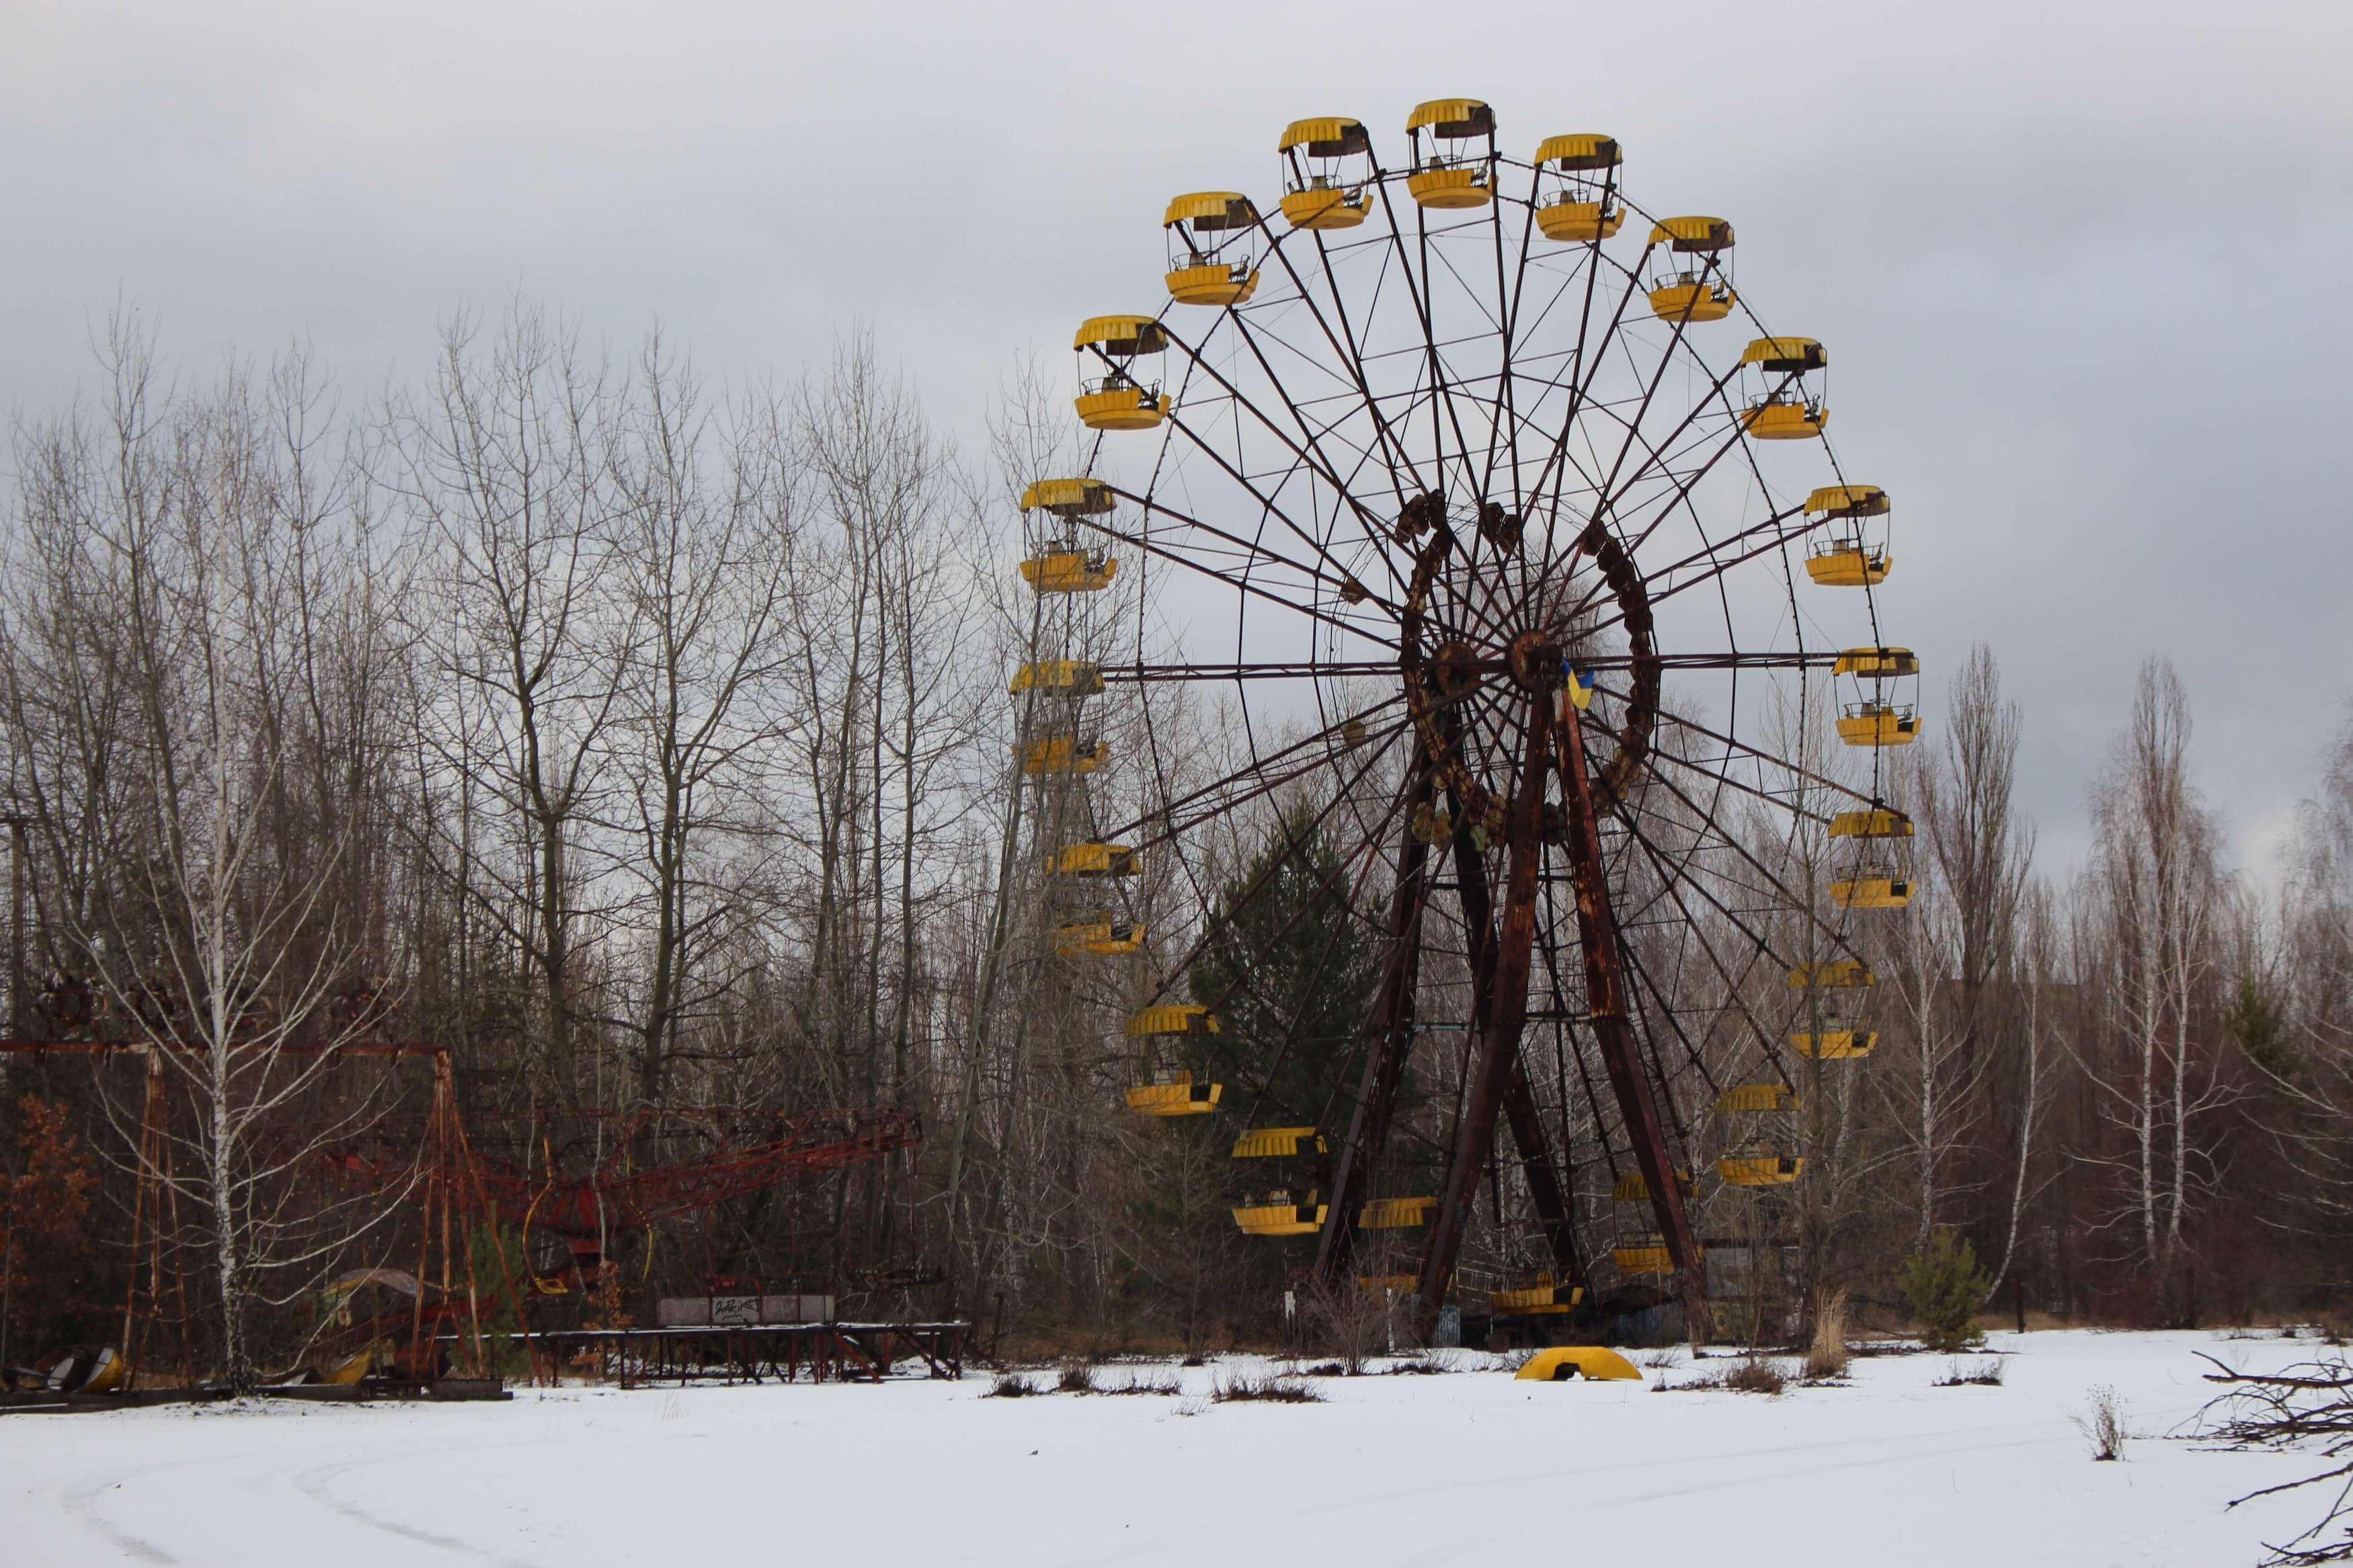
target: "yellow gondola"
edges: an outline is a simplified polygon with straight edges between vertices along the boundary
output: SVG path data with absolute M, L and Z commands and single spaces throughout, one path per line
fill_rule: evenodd
M 1623 160 L 1619 142 L 1605 135 L 1587 133 L 1550 136 L 1539 144 L 1534 160 L 1541 189 L 1548 174 L 1557 182 L 1548 195 L 1541 196 L 1535 210 L 1536 226 L 1546 239 L 1557 242 L 1594 242 L 1613 237 L 1622 226 L 1626 209 L 1615 197 L 1614 172 Z
M 1039 594 L 1071 594 L 1100 591 L 1110 586 L 1118 564 L 1104 552 L 1068 548 L 1050 551 L 1020 563 L 1021 576 Z
M 1621 1273 L 1630 1277 L 1665 1277 L 1676 1272 L 1671 1251 L 1656 1232 L 1633 1243 L 1613 1248 L 1612 1260 Z
M 1768 396 L 1750 404 L 1743 414 L 1744 427 L 1753 438 L 1760 440 L 1804 439 L 1821 437 L 1827 422 L 1827 408 L 1820 401 L 1795 400 Z
M 1756 1187 L 1788 1184 L 1798 1181 L 1806 1162 L 1802 1157 L 1790 1155 L 1767 1141 L 1757 1140 L 1742 1145 L 1732 1153 L 1716 1161 L 1717 1174 L 1728 1184 L 1744 1187 Z
M 1722 1092 L 1711 1109 L 1716 1116 L 1735 1119 L 1749 1136 L 1730 1152 L 1715 1163 L 1719 1177 L 1730 1185 L 1750 1187 L 1785 1184 L 1795 1181 L 1803 1168 L 1803 1159 L 1790 1155 L 1767 1129 L 1786 1126 L 1788 1118 L 1801 1103 L 1788 1087 L 1774 1081 L 1735 1085 Z
M 1647 243 L 1653 247 L 1666 244 L 1671 264 L 1654 273 L 1647 297 L 1655 316 L 1672 321 L 1708 321 L 1727 318 L 1737 302 L 1725 256 L 1736 244 L 1732 225 L 1723 219 L 1702 216 L 1669 217 L 1653 226 Z M 1694 268 L 1691 258 L 1702 258 Z
M 1082 356 L 1082 392 L 1074 405 L 1082 424 L 1099 431 L 1131 431 L 1155 427 L 1166 417 L 1171 403 L 1155 384 L 1146 384 L 1136 376 L 1135 360 L 1164 353 L 1169 342 L 1166 331 L 1153 316 L 1112 315 L 1087 319 L 1074 335 L 1074 350 Z
M 1136 875 L 1140 870 L 1140 852 L 1129 847 L 1092 841 L 1065 847 L 1047 856 L 1044 870 L 1049 877 L 1117 878 Z
M 1102 956 L 1124 955 L 1139 950 L 1146 929 L 1142 923 L 1115 920 L 1107 912 L 1099 912 L 1092 917 L 1061 924 L 1056 930 L 1056 952 L 1062 956 L 1097 955 Z
M 1788 971 L 1788 984 L 1792 989 L 1810 986 L 1834 988 L 1868 987 L 1875 984 L 1875 977 L 1861 960 L 1850 958 L 1800 965 Z
M 1877 1033 L 1841 1022 L 1826 1021 L 1820 1031 L 1796 1031 L 1788 1036 L 1791 1046 L 1801 1056 L 1823 1060 L 1857 1058 L 1867 1056 L 1876 1047 Z
M 1361 122 L 1350 117 L 1333 116 L 1297 120 L 1285 128 L 1278 148 L 1285 166 L 1282 211 L 1293 227 L 1314 230 L 1344 230 L 1363 224 L 1371 204 L 1367 187 L 1371 177 L 1369 133 Z
M 1850 877 L 1833 880 L 1831 885 L 1831 900 L 1836 907 L 1852 909 L 1902 909 L 1911 901 L 1914 885 L 1905 870 L 1888 867 L 1863 867 Z
M 1237 192 L 1204 192 L 1181 195 L 1168 203 L 1163 219 L 1170 247 L 1166 283 L 1173 300 L 1185 305 L 1226 306 L 1245 302 L 1254 291 L 1259 273 L 1246 247 L 1235 253 L 1235 241 L 1259 226 L 1259 215 L 1248 196 Z
M 1129 1087 L 1124 1092 L 1125 1103 L 1131 1110 L 1145 1115 L 1170 1117 L 1208 1113 L 1217 1108 L 1223 1086 L 1217 1082 L 1197 1083 L 1188 1070 L 1179 1069 L 1147 1083 Z
M 1495 118 L 1491 107 L 1478 100 L 1459 98 L 1430 100 L 1417 106 L 1409 116 L 1407 128 L 1412 151 L 1412 170 L 1407 183 L 1409 195 L 1423 208 L 1434 210 L 1457 210 L 1484 206 L 1493 196 Z M 1484 151 L 1461 144 L 1482 140 Z
M 1647 1203 L 1651 1194 L 1647 1181 L 1640 1171 L 1629 1171 L 1617 1177 L 1611 1191 L 1611 1201 L 1625 1203 Z M 1688 1192 L 1692 1180 L 1689 1172 L 1678 1169 L 1674 1173 L 1674 1180 Z
M 1316 1191 L 1309 1189 L 1302 1201 L 1288 1189 L 1281 1189 L 1250 1199 L 1230 1210 L 1236 1224 L 1244 1234 L 1278 1237 L 1311 1235 L 1320 1230 L 1328 1211 Z
M 1715 1114 L 1725 1115 L 1786 1114 L 1797 1109 L 1800 1102 L 1789 1089 L 1779 1083 L 1754 1083 L 1733 1086 L 1722 1092 L 1712 1108 Z
M 1588 1381 L 1641 1381 L 1641 1373 L 1619 1352 L 1602 1346 L 1556 1346 L 1535 1352 L 1514 1373 L 1515 1380 L 1563 1382 L 1580 1377 Z
M 1008 685 L 1008 694 L 1018 695 L 1035 689 L 1082 697 L 1098 694 L 1104 689 L 1099 666 L 1087 661 L 1059 659 L 1021 665 Z
M 1130 1087 L 1124 1093 L 1130 1110 L 1154 1116 L 1179 1116 L 1207 1113 L 1216 1108 L 1221 1096 L 1221 1083 L 1196 1081 L 1189 1070 L 1181 1069 L 1155 1074 L 1148 1081 Z M 1127 1018 L 1124 1031 L 1130 1038 L 1178 1039 L 1218 1034 L 1219 1021 L 1208 1006 L 1189 1004 L 1161 1004 L 1141 1009 Z
M 1741 363 L 1775 380 L 1766 394 L 1751 402 L 1743 417 L 1748 435 L 1759 440 L 1795 439 L 1820 437 L 1828 414 L 1820 395 L 1809 395 L 1802 381 L 1790 381 L 1826 368 L 1827 352 L 1817 340 L 1796 336 L 1766 336 L 1753 340 L 1744 352 Z
M 1915 708 L 1872 700 L 1844 705 L 1835 725 L 1841 742 L 1856 747 L 1892 747 L 1908 745 L 1919 738 L 1922 724 Z
M 1580 1301 L 1584 1293 L 1580 1286 L 1556 1281 L 1550 1271 L 1539 1271 L 1530 1286 L 1489 1291 L 1491 1310 L 1500 1315 L 1530 1316 L 1567 1314 Z
M 1111 751 L 1110 742 L 1098 739 L 1082 740 L 1065 734 L 1016 745 L 1024 773 L 1032 775 L 1053 773 L 1092 773 L 1109 761 Z
M 1805 567 L 1810 579 L 1819 585 L 1840 587 L 1875 586 L 1885 580 L 1893 563 L 1886 549 L 1872 549 L 1858 538 L 1835 537 L 1814 542 L 1810 547 Z
M 1425 1225 L 1437 1201 L 1434 1196 L 1403 1196 L 1374 1199 L 1366 1203 L 1359 1211 L 1357 1225 L 1360 1229 L 1410 1228 Z
M 1900 647 L 1879 646 L 1846 649 L 1837 656 L 1832 672 L 1870 685 L 1863 700 L 1844 704 L 1836 726 L 1841 741 L 1850 746 L 1881 747 L 1908 745 L 1920 737 L 1921 724 L 1914 704 L 1888 695 L 1887 683 L 1915 681 L 1920 664 L 1911 650 Z
M 1129 1109 L 1149 1115 L 1174 1116 L 1205 1113 L 1216 1107 L 1221 1094 L 1221 1084 L 1195 1081 L 1189 1070 L 1166 1073 L 1125 1090 Z M 1219 1021 L 1208 1006 L 1193 1004 L 1157 1004 L 1130 1015 L 1124 1028 L 1129 1038 L 1182 1039 L 1219 1034 Z
M 1818 488 L 1810 494 L 1803 510 L 1828 521 L 1845 521 L 1848 526 L 1811 543 L 1806 568 L 1813 583 L 1829 586 L 1874 586 L 1885 579 L 1893 563 L 1883 534 L 1877 541 L 1865 537 L 1862 520 L 1884 517 L 1891 508 L 1885 491 L 1873 485 L 1836 485 Z

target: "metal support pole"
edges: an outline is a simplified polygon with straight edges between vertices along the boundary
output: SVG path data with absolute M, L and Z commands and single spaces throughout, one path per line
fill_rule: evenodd
M 1342 1147 L 1332 1173 L 1325 1222 L 1318 1240 L 1313 1277 L 1326 1289 L 1338 1287 L 1354 1257 L 1359 1190 L 1367 1190 L 1386 1147 L 1398 1084 L 1410 1051 L 1426 887 L 1427 846 L 1415 833 L 1415 818 L 1432 797 L 1432 782 L 1418 752 L 1401 829 L 1398 879 L 1393 890 L 1388 924 L 1389 957 L 1373 1014 L 1375 1036 L 1364 1069 Z
M 1501 1102 L 1536 1215 L 1556 1266 L 1568 1282 L 1582 1284 L 1587 1276 L 1522 1053 L 1515 1047 Z M 1453 846 L 1458 892 L 1470 937 L 1474 1000 L 1472 1024 L 1474 1031 L 1484 1023 L 1490 1005 L 1495 952 L 1493 904 L 1483 862 L 1465 835 L 1458 834 Z
M 1625 1130 L 1647 1186 L 1660 1230 L 1681 1280 L 1688 1331 L 1694 1342 L 1705 1337 L 1710 1324 L 1704 1300 L 1704 1264 L 1672 1166 L 1664 1123 L 1641 1060 L 1628 1010 L 1619 950 L 1620 935 L 1610 901 L 1595 809 L 1574 708 L 1565 692 L 1561 700 L 1561 743 L 1554 749 L 1564 789 L 1569 857 L 1577 904 L 1588 1015 Z
M 1538 868 L 1542 856 L 1540 825 L 1551 724 L 1549 705 L 1541 696 L 1530 703 L 1521 776 L 1505 826 L 1508 863 L 1505 902 L 1496 941 L 1488 1014 L 1478 1032 L 1471 1080 L 1422 1266 L 1415 1321 L 1417 1335 L 1427 1343 L 1436 1327 L 1492 1143 L 1496 1115 L 1517 1054 L 1525 1019 L 1535 928 Z

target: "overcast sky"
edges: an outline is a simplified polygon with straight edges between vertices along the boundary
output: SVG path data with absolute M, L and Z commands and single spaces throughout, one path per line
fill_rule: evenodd
M 1274 190 L 1276 134 L 1303 114 L 1356 114 L 1394 154 L 1408 108 L 1430 96 L 1484 97 L 1517 156 L 1554 131 L 1606 131 L 1624 142 L 1628 190 L 1651 211 L 1721 213 L 1737 224 L 1741 290 L 1774 326 L 1831 344 L 1834 432 L 1847 472 L 1894 494 L 1900 528 L 1888 625 L 1938 672 L 1986 640 L 2026 710 L 2025 795 L 2060 865 L 2081 850 L 2084 793 L 2125 714 L 2137 664 L 2154 652 L 2178 663 L 2197 707 L 2197 767 L 2248 868 L 2260 871 L 2353 693 L 2353 546 L 2345 454 L 2353 317 L 2353 3 L 1758 3 L 1309 5 L 615 3 L 176 4 L 0 0 L 1 405 L 37 415 L 90 381 L 89 341 L 118 297 L 136 306 L 185 371 L 307 337 L 356 398 L 425 364 L 438 318 L 522 291 L 624 342 L 657 320 L 713 375 L 788 374 L 860 321 L 969 443 L 997 378 L 1029 351 L 1061 358 L 1077 317 L 1160 305 L 1160 205 L 1179 189 Z

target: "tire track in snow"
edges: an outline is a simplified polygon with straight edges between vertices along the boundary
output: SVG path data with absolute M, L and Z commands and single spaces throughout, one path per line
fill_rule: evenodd
M 1681 1469 L 1762 1458 L 1860 1448 L 1878 1451 L 1878 1456 L 1843 1465 L 1845 1470 L 1937 1458 L 1943 1455 L 2014 1447 L 2021 1438 L 1953 1446 L 1942 1442 L 1947 1434 L 1923 1433 L 1909 1436 L 1837 1439 L 1703 1454 L 1670 1454 L 1652 1458 L 1576 1467 L 1577 1477 L 1593 1477 L 1670 1468 Z M 1561 1479 L 1563 1471 L 1557 1466 L 1502 1475 L 1478 1476 L 1364 1497 L 1345 1497 L 1310 1510 L 1287 1510 L 1278 1517 L 1288 1521 L 1316 1514 L 1365 1512 L 1471 1491 L 1515 1487 Z M 1810 1465 L 1769 1472 L 1749 1471 L 1711 1481 L 1597 1499 L 1591 1506 L 1604 1510 L 1818 1475 L 1819 1468 Z M 1139 1563 L 1193 1552 L 1198 1542 L 1164 1540 L 1124 1552 L 1107 1555 L 1092 1551 L 1065 1560 L 1070 1568 L 1105 1568 L 1117 1563 Z M 1396 1568 L 1460 1562 L 1471 1543 L 1458 1538 L 1393 1560 Z M 1515 1529 L 1479 1539 L 1477 1551 L 1523 1537 L 1526 1531 Z M 1886 1452 L 1893 1442 L 1923 1445 L 1900 1453 Z
M 130 1480 L 184 1466 L 165 1465 L 111 1474 L 109 1478 L 62 1489 L 58 1493 L 60 1508 L 78 1526 L 105 1539 L 120 1552 L 141 1562 L 160 1564 L 175 1564 L 181 1560 L 151 1542 L 121 1528 L 106 1518 L 99 1503 L 104 1495 Z
M 413 1458 L 413 1455 L 402 1454 L 374 1459 L 345 1462 L 298 1473 L 291 1479 L 295 1487 L 308 1499 L 341 1516 L 376 1531 L 443 1552 L 498 1563 L 501 1568 L 536 1568 L 533 1564 L 499 1553 L 462 1539 L 443 1535 L 398 1520 L 385 1518 L 333 1495 L 327 1484 L 344 1474 Z

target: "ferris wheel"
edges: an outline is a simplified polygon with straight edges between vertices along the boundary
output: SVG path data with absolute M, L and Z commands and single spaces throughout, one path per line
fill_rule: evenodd
M 1489 104 L 1446 98 L 1413 109 L 1395 163 L 1355 118 L 1301 119 L 1281 133 L 1276 202 L 1229 190 L 1180 194 L 1166 205 L 1165 307 L 1087 319 L 1075 333 L 1087 471 L 1031 485 L 1029 585 L 1066 616 L 1126 570 L 1138 618 L 1133 659 L 1088 658 L 1076 640 L 1018 671 L 1024 774 L 1060 792 L 1042 870 L 1062 898 L 1056 951 L 1078 963 L 1137 962 L 1146 940 L 1118 893 L 1152 856 L 1174 860 L 1207 911 L 1150 980 L 1126 1026 L 1130 1110 L 1238 1118 L 1233 1157 L 1266 1177 L 1232 1212 L 1247 1234 L 1299 1239 L 1303 1264 L 1328 1284 L 1360 1269 L 1369 1232 L 1410 1237 L 1409 1285 L 1426 1333 L 1447 1298 L 1502 1138 L 1531 1226 L 1525 1278 L 1495 1282 L 1495 1313 L 1567 1312 L 1587 1290 L 1637 1282 L 1704 1315 L 1708 1245 L 1700 1216 L 1723 1194 L 1775 1194 L 1803 1175 L 1794 1117 L 1809 1083 L 1869 1053 L 1872 927 L 1910 901 L 1909 820 L 1888 804 L 1885 753 L 1917 738 L 1916 658 L 1882 636 L 1879 589 L 1892 570 L 1887 493 L 1847 477 L 1831 449 L 1825 346 L 1768 329 L 1736 281 L 1734 225 L 1719 216 L 1651 214 L 1627 194 L 1621 146 L 1605 134 L 1551 134 L 1510 155 Z M 1203 965 L 1254 897 L 1194 869 L 1187 843 L 1205 826 L 1273 797 L 1307 804 L 1280 823 L 1321 846 L 1311 881 L 1342 896 L 1375 954 L 1352 1035 L 1319 1082 L 1279 1081 L 1285 1023 L 1241 960 Z M 1199 764 L 1145 714 L 1140 754 L 1117 757 L 1089 724 L 1090 701 L 1120 683 L 1189 688 L 1232 716 L 1233 761 L 1124 819 L 1070 805 L 1104 768 L 1173 778 Z M 1245 1052 L 1229 1022 L 1244 1009 L 1258 1037 Z

